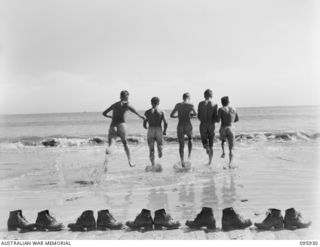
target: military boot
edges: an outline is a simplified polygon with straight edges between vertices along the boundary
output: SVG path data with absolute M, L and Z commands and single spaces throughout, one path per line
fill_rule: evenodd
M 310 226 L 311 225 L 311 221 L 306 220 L 302 217 L 301 213 L 292 208 L 286 210 L 284 220 L 284 227 L 287 229 L 293 230 L 295 229 L 302 228 L 306 228 Z
M 266 215 L 268 216 L 262 221 L 264 222 L 260 223 L 255 223 L 255 225 L 258 229 L 263 230 L 269 230 L 272 228 L 274 228 L 276 230 L 283 229 L 283 216 L 281 215 L 281 211 L 277 209 L 269 209 Z
M 16 210 L 10 212 L 9 217 L 7 223 L 8 231 L 12 231 L 20 229 L 26 231 L 31 231 L 35 230 L 35 224 L 33 223 L 29 223 L 22 214 L 22 210 Z
M 99 212 L 98 210 L 97 228 L 100 230 L 104 230 L 108 229 L 115 230 L 119 230 L 123 228 L 123 224 L 119 222 L 117 222 L 110 212 L 108 211 L 110 210 L 100 210 Z
M 96 229 L 96 222 L 94 216 L 94 214 L 92 210 L 87 210 L 86 212 L 85 210 L 77 220 L 76 223 L 74 223 L 68 224 L 68 228 L 69 227 L 71 231 L 91 231 Z
M 168 229 L 176 229 L 180 227 L 180 225 L 179 221 L 174 221 L 170 215 L 166 213 L 165 209 L 160 209 L 156 211 L 155 212 L 154 221 L 154 225 L 155 229 L 159 230 L 163 228 L 161 227 L 164 227 Z
M 126 225 L 132 229 L 136 229 L 143 228 L 146 230 L 152 230 L 153 226 L 153 221 L 150 210 L 144 209 L 142 209 L 141 213 L 137 215 L 137 216 L 134 221 L 130 221 L 126 222 Z
M 228 208 L 223 209 L 222 224 L 222 228 L 224 231 L 228 231 L 238 229 L 243 229 L 248 227 L 252 225 L 252 223 L 250 219 L 244 219 L 243 217 L 236 213 L 232 207 Z
M 39 212 L 38 215 L 36 222 L 36 226 L 38 230 L 43 231 L 59 231 L 63 229 L 63 224 L 56 221 L 56 219 L 50 215 L 49 210 L 46 210 Z
M 215 229 L 216 227 L 216 223 L 214 217 L 212 208 L 204 207 L 203 207 L 201 211 L 196 217 L 194 221 L 186 221 L 185 225 L 186 224 L 189 228 L 196 228 L 207 227 L 207 229 Z

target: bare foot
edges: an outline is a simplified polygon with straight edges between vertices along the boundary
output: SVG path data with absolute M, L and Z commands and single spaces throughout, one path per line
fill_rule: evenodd
M 135 164 L 131 161 L 129 161 L 129 166 L 131 167 L 135 167 Z
M 184 161 L 181 161 L 181 165 L 184 169 L 185 168 L 185 164 Z
M 225 158 L 225 153 L 222 153 L 221 158 Z

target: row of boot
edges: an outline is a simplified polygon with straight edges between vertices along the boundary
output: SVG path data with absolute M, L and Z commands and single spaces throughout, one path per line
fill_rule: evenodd
M 254 223 L 258 230 L 268 230 L 272 229 L 279 230 L 284 228 L 292 230 L 296 229 L 310 227 L 311 221 L 304 220 L 300 212 L 296 211 L 293 207 L 285 211 L 285 217 L 281 216 L 281 211 L 277 209 L 269 209 L 266 218 L 260 223 Z M 51 216 L 48 210 L 39 211 L 36 223 L 29 223 L 22 214 L 22 210 L 10 211 L 8 222 L 8 231 L 15 230 L 33 231 L 37 230 L 42 231 L 58 231 L 64 228 L 62 223 L 57 222 L 55 218 Z M 112 230 L 119 230 L 124 228 L 123 224 L 117 221 L 107 209 L 98 211 L 98 217 L 96 222 L 93 210 L 87 210 L 82 213 L 75 223 L 69 224 L 68 227 L 72 231 Z M 156 210 L 154 214 L 154 218 L 152 218 L 151 211 L 147 209 L 142 209 L 141 213 L 136 216 L 135 220 L 126 222 L 126 226 L 133 230 L 143 229 L 146 230 L 176 229 L 181 226 L 180 222 L 172 219 L 171 215 L 166 213 L 165 209 Z M 243 218 L 231 207 L 223 209 L 222 222 L 222 230 L 227 231 L 239 229 L 244 229 L 252 225 L 252 220 Z M 187 220 L 185 225 L 192 229 L 196 229 L 205 227 L 210 231 L 216 229 L 216 222 L 212 208 L 203 207 L 200 213 L 196 216 L 194 220 Z

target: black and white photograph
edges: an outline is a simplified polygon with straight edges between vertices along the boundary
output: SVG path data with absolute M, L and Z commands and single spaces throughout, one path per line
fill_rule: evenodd
M 41 246 L 76 245 L 77 240 L 90 240 L 87 245 L 103 240 L 100 245 L 106 246 L 108 240 L 225 240 L 218 243 L 240 243 L 246 240 L 294 240 L 292 246 L 317 246 L 320 235 L 320 176 L 319 172 L 320 132 L 320 1 L 313 0 L 72 0 L 0 0 L 0 245 L 22 246 L 25 241 L 38 240 Z

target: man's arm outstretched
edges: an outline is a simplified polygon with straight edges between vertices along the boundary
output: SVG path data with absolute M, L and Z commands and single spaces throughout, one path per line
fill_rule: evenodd
M 135 114 L 143 120 L 145 120 L 145 117 L 139 114 L 132 106 L 128 104 L 128 108 L 131 112 Z

